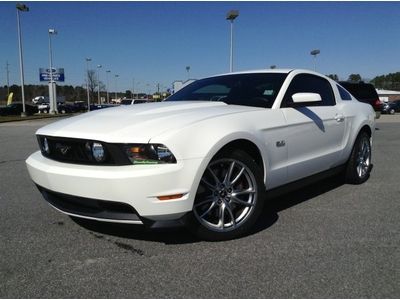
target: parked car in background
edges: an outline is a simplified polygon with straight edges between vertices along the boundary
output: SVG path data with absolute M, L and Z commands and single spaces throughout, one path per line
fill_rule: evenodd
M 1 116 L 14 115 L 20 115 L 23 111 L 23 107 L 22 103 L 13 103 L 4 107 L 0 108 L 0 114 Z M 25 110 L 27 115 L 32 115 L 36 113 L 38 113 L 38 109 L 36 106 L 28 105 L 30 104 L 25 104 Z
M 90 111 L 101 109 L 113 107 L 115 107 L 115 105 L 111 104 L 90 104 Z
M 32 99 L 32 103 L 39 105 L 40 104 L 44 103 L 48 103 L 49 101 L 49 97 L 45 96 L 38 96 Z
M 74 105 L 69 104 L 59 103 L 57 106 L 58 113 L 64 114 L 69 113 L 73 113 L 77 112 Z
M 145 99 L 123 99 L 120 104 L 123 105 L 130 105 L 137 104 L 145 103 L 149 102 Z
M 400 101 L 394 101 L 392 102 L 388 102 L 383 104 L 382 113 L 385 114 L 395 114 L 396 112 L 400 112 Z
M 75 101 L 73 105 L 74 107 L 74 111 L 77 112 L 86 112 L 88 110 L 87 107 L 87 102 L 83 101 Z
M 362 102 L 370 104 L 374 109 L 376 113 L 376 118 L 379 118 L 382 110 L 383 104 L 379 97 L 373 84 L 361 82 L 357 83 L 344 81 L 337 82 L 348 91 L 358 100 Z
M 47 201 L 60 211 L 72 216 L 102 221 L 157 226 L 157 222 L 168 224 L 179 222 L 186 224 L 200 238 L 210 240 L 223 240 L 235 238 L 248 233 L 262 213 L 267 200 L 266 192 L 303 179 L 303 183 L 337 174 L 344 177 L 348 183 L 360 184 L 368 180 L 372 168 L 371 145 L 375 128 L 375 113 L 371 106 L 358 101 L 332 79 L 312 71 L 275 69 L 224 74 L 199 80 L 183 88 L 163 102 L 135 106 L 127 105 L 84 114 L 47 125 L 36 132 L 40 151 L 33 153 L 26 161 L 29 174 Z
M 50 111 L 50 104 L 48 102 L 44 102 L 42 103 L 37 106 L 38 108 L 38 112 L 41 113 L 49 113 Z
M 57 105 L 57 109 L 58 113 L 64 114 L 67 113 L 72 113 L 77 112 L 77 111 L 73 105 L 61 103 L 58 103 Z M 38 105 L 38 109 L 39 113 L 44 113 L 46 114 L 50 112 L 50 104 L 48 103 L 41 103 L 43 104 Z

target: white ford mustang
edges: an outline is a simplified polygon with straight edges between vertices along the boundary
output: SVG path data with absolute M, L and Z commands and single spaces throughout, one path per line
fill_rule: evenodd
M 303 179 L 341 171 L 349 183 L 358 184 L 367 180 L 371 170 L 371 145 L 375 124 L 375 114 L 371 106 L 358 101 L 336 82 L 320 74 L 304 70 L 263 70 L 226 74 L 198 80 L 179 91 L 163 102 L 112 108 L 91 112 L 50 124 L 36 131 L 40 150 L 29 157 L 26 162 L 31 177 L 47 201 L 55 208 L 68 215 L 96 220 L 153 226 L 166 221 L 182 220 L 201 238 L 211 240 L 231 239 L 245 234 L 259 217 L 266 199 L 266 191 Z

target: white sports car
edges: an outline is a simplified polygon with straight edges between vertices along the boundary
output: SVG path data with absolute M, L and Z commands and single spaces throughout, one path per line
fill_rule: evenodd
M 50 124 L 36 131 L 40 150 L 29 157 L 26 162 L 31 177 L 47 201 L 57 210 L 72 216 L 103 221 L 137 224 L 152 226 L 177 220 L 185 222 L 200 238 L 211 240 L 231 239 L 245 234 L 259 217 L 266 199 L 266 191 L 307 178 L 314 178 L 341 171 L 349 183 L 358 184 L 367 180 L 371 170 L 371 144 L 375 126 L 375 113 L 371 106 L 358 101 L 336 82 L 320 74 L 304 70 L 280 70 L 276 69 L 233 73 L 198 80 L 182 89 L 163 102 L 113 108 L 87 113 Z

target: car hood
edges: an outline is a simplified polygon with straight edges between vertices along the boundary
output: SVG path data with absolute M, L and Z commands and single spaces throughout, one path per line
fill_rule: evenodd
M 151 103 L 121 106 L 98 110 L 59 121 L 46 126 L 38 130 L 36 134 L 43 135 L 98 140 L 106 142 L 123 143 L 147 143 L 151 138 L 166 132 L 184 127 L 197 122 L 225 115 L 257 110 L 261 108 L 232 105 L 228 105 L 222 102 L 196 101 L 182 101 L 174 102 L 170 102 Z

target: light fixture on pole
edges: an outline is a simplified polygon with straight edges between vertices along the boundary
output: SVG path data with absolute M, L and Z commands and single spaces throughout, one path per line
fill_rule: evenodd
M 316 71 L 316 58 L 319 53 L 320 55 L 320 50 L 318 49 L 314 49 L 316 50 L 313 50 L 309 53 L 314 56 L 314 71 Z
M 56 89 L 56 85 L 53 76 L 53 60 L 52 49 L 51 36 L 57 34 L 57 31 L 54 29 L 50 29 L 48 30 L 49 38 L 49 61 L 50 67 L 49 71 L 50 75 L 49 89 L 50 109 L 50 113 L 53 114 L 58 112 L 57 107 Z
M 117 73 L 115 76 L 115 101 L 117 101 L 117 80 L 119 76 Z
M 188 81 L 190 78 L 189 74 L 190 70 L 190 66 L 186 66 L 187 75 Z
M 231 25 L 230 28 L 230 72 L 233 72 L 233 22 L 239 15 L 239 11 L 237 10 L 231 10 L 227 13 L 226 20 L 229 20 Z
M 270 69 L 276 69 L 276 65 L 272 65 L 271 64 Z
M 109 70 L 106 70 L 106 81 L 107 87 L 106 85 L 107 95 L 107 102 L 109 105 L 109 78 L 108 74 L 112 71 Z
M 88 111 L 90 111 L 90 100 L 89 83 L 89 63 L 91 60 L 91 58 L 86 58 L 86 75 L 87 79 L 86 77 L 87 85 L 87 101 Z
M 23 63 L 22 42 L 22 38 L 20 22 L 20 18 L 19 13 L 20 11 L 24 12 L 28 12 L 29 11 L 29 7 L 24 4 L 20 3 L 16 3 L 17 15 L 17 22 L 18 32 L 19 52 L 20 67 L 21 87 L 21 94 L 22 100 L 23 110 L 21 114 L 21 117 L 25 117 L 26 115 L 25 99 L 24 88 L 24 72 Z
M 98 70 L 97 74 L 98 72 L 97 76 L 98 92 L 98 102 L 99 106 L 101 104 L 100 99 L 100 76 L 99 78 L 100 74 L 100 70 L 102 67 L 102 65 L 97 65 Z

